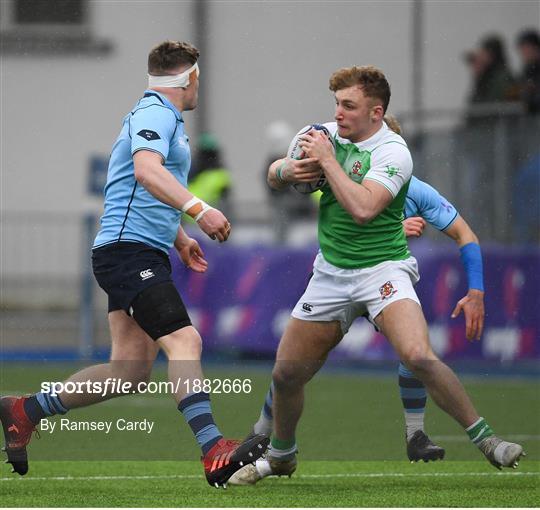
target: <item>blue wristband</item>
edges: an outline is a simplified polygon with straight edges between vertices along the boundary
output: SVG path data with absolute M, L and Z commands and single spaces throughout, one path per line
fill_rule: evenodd
M 476 289 L 484 292 L 483 275 L 483 267 L 481 250 L 479 244 L 470 242 L 460 248 L 461 258 L 467 277 L 469 289 Z

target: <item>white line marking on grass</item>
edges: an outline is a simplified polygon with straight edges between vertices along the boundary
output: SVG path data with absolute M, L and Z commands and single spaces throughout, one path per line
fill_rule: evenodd
M 470 441 L 469 437 L 465 434 L 461 435 L 433 435 L 429 437 L 434 440 L 444 441 L 451 442 L 468 442 Z M 523 441 L 527 440 L 532 441 L 540 441 L 540 435 L 511 434 L 502 434 L 506 440 Z
M 400 477 L 439 477 L 484 476 L 540 476 L 540 472 L 495 472 L 493 473 L 485 472 L 479 473 L 420 473 L 416 474 L 410 473 L 353 473 L 331 474 L 303 475 L 299 475 L 300 478 L 347 478 L 351 477 L 360 478 L 368 478 L 391 477 L 399 478 Z
M 0 481 L 20 480 L 22 481 L 26 480 L 55 481 L 71 481 L 80 480 L 84 481 L 99 480 L 143 480 L 176 479 L 193 479 L 202 478 L 202 475 L 129 475 L 107 476 L 63 476 L 41 477 L 20 477 L 16 478 L 12 477 L 6 477 L 0 478 Z
M 438 473 L 433 473 L 348 473 L 300 475 L 296 477 L 301 479 L 342 478 L 373 478 L 392 477 L 396 478 L 407 477 L 453 477 L 514 476 L 540 476 L 540 472 L 504 472 L 454 473 Z M 1 477 L 0 481 L 23 481 L 27 480 L 38 481 L 97 481 L 120 480 L 156 480 L 179 479 L 203 479 L 203 475 L 129 475 L 120 475 L 118 476 L 63 476 L 41 477 Z

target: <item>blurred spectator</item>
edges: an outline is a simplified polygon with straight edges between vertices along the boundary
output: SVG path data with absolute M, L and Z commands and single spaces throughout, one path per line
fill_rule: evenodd
M 265 132 L 267 147 L 267 158 L 263 169 L 264 181 L 264 185 L 267 190 L 274 218 L 275 236 L 276 242 L 283 243 L 286 241 L 288 226 L 292 221 L 313 218 L 316 210 L 316 204 L 310 195 L 302 195 L 290 187 L 282 191 L 273 190 L 266 182 L 266 178 L 270 164 L 276 160 L 285 157 L 290 143 L 296 132 L 286 121 L 278 120 L 269 124 Z
M 528 29 L 521 32 L 517 38 L 517 46 L 523 65 L 522 73 L 519 78 L 520 92 L 520 96 L 526 107 L 527 112 L 531 114 L 536 114 L 540 113 L 540 37 L 539 32 L 533 29 Z
M 468 100 L 469 106 L 473 106 L 484 103 L 497 103 L 518 100 L 518 90 L 516 82 L 507 64 L 506 53 L 502 39 L 496 35 L 489 35 L 482 40 L 479 47 L 465 54 L 465 59 L 470 69 L 473 81 L 471 93 Z M 469 115 L 468 122 L 473 118 Z
M 514 239 L 519 242 L 540 242 L 540 202 L 538 198 L 540 195 L 540 153 L 534 156 L 517 170 L 513 191 L 513 213 Z
M 196 153 L 188 179 L 188 187 L 189 191 L 212 206 L 222 210 L 225 214 L 230 215 L 230 204 L 229 197 L 231 186 L 231 178 L 229 170 L 223 165 L 220 147 L 217 138 L 213 135 L 209 133 L 202 133 L 198 140 Z
M 469 207 L 461 207 L 464 216 L 474 217 L 476 211 L 480 210 L 496 219 L 496 205 L 490 198 L 496 193 L 496 185 L 504 180 L 509 169 L 503 167 L 496 149 L 501 147 L 510 127 L 511 119 L 515 120 L 508 110 L 508 106 L 519 99 L 519 91 L 518 86 L 507 63 L 505 46 L 502 38 L 497 35 L 491 34 L 482 38 L 477 48 L 464 54 L 471 73 L 472 84 L 465 121 L 465 129 L 460 132 L 456 140 L 460 148 L 460 166 L 463 170 L 463 176 L 458 182 L 458 193 Z M 496 226 L 488 222 L 481 222 L 474 226 L 483 237 L 493 237 Z M 480 188 L 483 192 L 477 193 Z

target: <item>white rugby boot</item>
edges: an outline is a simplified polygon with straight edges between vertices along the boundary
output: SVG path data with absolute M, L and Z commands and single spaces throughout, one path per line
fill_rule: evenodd
M 260 480 L 269 476 L 287 476 L 290 478 L 297 468 L 297 461 L 296 457 L 285 461 L 269 458 L 263 458 L 259 459 L 254 463 L 248 464 L 238 471 L 228 480 L 228 484 L 233 485 L 254 485 Z
M 484 454 L 489 462 L 495 467 L 500 470 L 504 467 L 508 467 L 517 468 L 520 458 L 526 455 L 521 445 L 505 441 L 493 435 L 481 441 L 478 446 L 479 448 Z

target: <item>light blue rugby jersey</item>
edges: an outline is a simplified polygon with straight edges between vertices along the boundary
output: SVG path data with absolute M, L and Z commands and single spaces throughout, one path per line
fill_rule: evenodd
M 421 216 L 434 227 L 440 230 L 445 230 L 454 222 L 458 215 L 458 213 L 454 206 L 438 193 L 438 191 L 428 184 L 412 176 L 406 197 L 404 214 L 406 219 L 413 216 Z
M 132 241 L 144 243 L 167 252 L 173 244 L 177 234 L 181 212 L 161 202 L 154 197 L 137 182 L 134 175 L 133 154 L 139 150 L 150 150 L 162 155 L 165 166 L 183 186 L 187 186 L 187 179 L 191 163 L 191 155 L 187 137 L 184 132 L 182 115 L 166 97 L 152 90 L 147 90 L 135 107 L 124 119 L 120 134 L 113 147 L 109 163 L 105 195 L 104 213 L 101 219 L 101 228 L 94 242 L 94 248 L 118 241 Z

